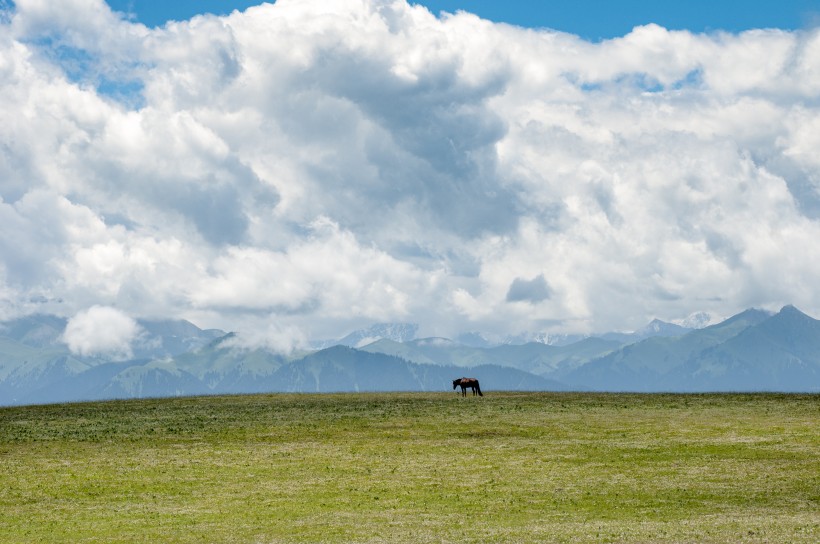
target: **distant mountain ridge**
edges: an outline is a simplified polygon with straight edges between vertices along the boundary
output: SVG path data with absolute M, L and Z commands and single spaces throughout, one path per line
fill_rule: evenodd
M 671 337 L 680 336 L 692 330 L 692 329 L 679 325 L 662 321 L 658 319 L 654 319 L 648 324 L 642 328 L 630 333 L 624 333 L 612 332 L 599 335 L 600 338 L 617 341 L 623 343 L 631 343 L 653 337 Z
M 556 346 L 566 346 L 590 338 L 601 338 L 607 340 L 614 340 L 622 343 L 633 342 L 654 336 L 675 336 L 706 325 L 710 318 L 707 314 L 701 312 L 688 317 L 680 325 L 655 319 L 642 328 L 632 332 L 611 332 L 596 334 L 560 334 L 541 332 L 528 332 L 498 337 L 494 339 L 478 331 L 474 331 L 458 334 L 451 342 L 467 347 L 480 348 L 489 348 L 507 345 L 520 345 L 534 343 Z M 406 323 L 379 323 L 352 332 L 340 339 L 315 341 L 310 343 L 313 349 L 322 349 L 337 345 L 359 348 L 380 340 L 390 340 L 396 342 L 405 343 L 415 340 L 419 328 L 418 324 Z
M 534 342 L 523 344 L 500 345 L 484 348 L 465 346 L 444 338 L 428 338 L 402 343 L 382 339 L 360 349 L 364 351 L 392 355 L 421 364 L 444 364 L 462 367 L 471 367 L 483 364 L 492 364 L 514 368 L 539 375 L 559 376 L 562 372 L 616 349 L 621 343 L 597 338 L 586 338 L 576 343 L 563 346 L 557 346 Z
M 0 324 L 0 405 L 139 397 L 290 391 L 318 392 L 339 391 L 447 390 L 453 377 L 470 376 L 480 378 L 484 392 L 503 389 L 634 391 L 820 391 L 820 322 L 789 305 L 776 314 L 752 309 L 715 324 L 695 330 L 656 320 L 640 331 L 587 337 L 566 344 L 534 342 L 483 346 L 468 345 L 445 338 L 415 338 L 418 325 L 378 325 L 344 337 L 354 346 L 339 345 L 286 355 L 241 347 L 232 333 L 200 329 L 186 321 L 139 321 L 141 333 L 134 343 L 132 361 L 112 361 L 100 356 L 73 355 L 61 340 L 66 320 L 52 316 L 31 316 Z
M 0 337 L 14 340 L 28 346 L 37 347 L 44 347 L 58 342 L 66 327 L 67 319 L 50 315 L 35 314 L 0 324 Z
M 185 320 L 138 320 L 138 324 L 144 332 L 142 336 L 135 342 L 134 353 L 136 358 L 148 358 L 171 357 L 201 348 L 216 339 L 225 336 L 227 332 L 217 329 L 200 329 L 195 325 Z
M 623 347 L 576 369 L 563 378 L 566 382 L 606 391 L 820 391 L 820 322 L 804 314 L 792 306 L 787 306 L 774 315 L 758 310 L 748 310 L 717 324 L 690 332 L 680 337 L 655 337 Z
M 63 318 L 47 315 L 32 315 L 0 324 L 0 404 L 18 403 L 34 395 L 38 402 L 50 402 L 51 396 L 34 392 L 60 390 L 62 397 L 72 400 L 88 387 L 74 377 L 93 375 L 87 373 L 99 366 L 113 362 L 103 356 L 95 355 L 83 356 L 72 353 L 62 339 L 68 321 Z M 218 330 L 203 330 L 184 320 L 137 320 L 140 333 L 132 344 L 133 360 L 147 364 L 154 360 L 167 359 L 201 348 L 226 333 Z M 74 384 L 73 388 L 67 388 L 66 383 Z
M 793 306 L 786 306 L 778 313 L 747 328 L 724 342 L 706 350 L 693 357 L 669 376 L 669 382 L 681 381 L 689 385 L 690 390 L 703 391 L 715 389 L 752 391 L 757 390 L 800 391 L 820 391 L 820 321 L 803 314 Z
M 367 328 L 354 331 L 338 340 L 326 340 L 313 342 L 311 345 L 314 349 L 322 349 L 338 345 L 353 347 L 360 347 L 382 339 L 386 339 L 398 342 L 406 342 L 414 339 L 419 328 L 418 324 L 410 323 L 378 323 Z

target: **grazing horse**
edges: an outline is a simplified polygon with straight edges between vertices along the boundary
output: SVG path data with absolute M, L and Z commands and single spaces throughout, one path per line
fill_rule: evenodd
M 471 388 L 474 395 L 478 394 L 479 396 L 483 396 L 479 385 L 479 381 L 474 378 L 462 378 L 453 380 L 453 387 L 454 391 L 460 385 L 462 392 L 462 396 L 466 396 L 466 389 Z

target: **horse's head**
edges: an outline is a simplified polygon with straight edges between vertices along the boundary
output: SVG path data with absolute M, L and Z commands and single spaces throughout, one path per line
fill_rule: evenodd
M 454 380 L 453 381 L 453 389 L 455 390 L 458 385 L 460 385 L 461 379 L 456 379 Z

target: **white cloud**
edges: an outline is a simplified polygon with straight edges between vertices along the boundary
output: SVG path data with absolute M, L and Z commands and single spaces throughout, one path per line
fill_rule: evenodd
M 68 321 L 62 339 L 73 353 L 85 356 L 104 355 L 117 359 L 128 359 L 132 354 L 131 345 L 141 330 L 135 320 L 115 308 L 100 306 L 94 306 L 86 310 L 79 312 Z
M 749 306 L 777 307 L 790 302 L 820 316 L 815 268 L 820 252 L 820 163 L 814 150 L 820 140 L 820 31 L 755 30 L 738 34 L 694 34 L 647 24 L 620 38 L 593 44 L 568 34 L 496 25 L 465 12 L 437 19 L 424 8 L 398 1 L 281 0 L 222 17 L 204 16 L 152 30 L 119 18 L 100 0 L 76 0 L 59 4 L 20 0 L 13 18 L 0 18 L 0 290 L 5 295 L 1 315 L 47 310 L 70 316 L 94 306 L 120 308 L 130 316 L 186 317 L 200 324 L 236 330 L 257 343 L 270 336 L 283 349 L 301 344 L 282 339 L 332 336 L 373 321 L 416 321 L 424 334 L 448 335 L 467 329 L 494 332 L 603 330 L 641 326 L 653 317 L 678 320 L 698 311 L 725 316 Z
M 220 346 L 227 348 L 249 349 L 262 348 L 278 353 L 289 354 L 298 349 L 309 349 L 309 340 L 301 329 L 292 325 L 283 326 L 275 322 L 269 322 L 265 326 L 257 320 L 249 326 L 244 331 L 221 342 Z

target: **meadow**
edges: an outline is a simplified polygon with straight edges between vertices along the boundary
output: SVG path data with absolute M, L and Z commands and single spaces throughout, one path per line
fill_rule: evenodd
M 817 542 L 820 538 L 820 395 L 737 394 L 702 395 L 485 392 L 485 397 L 462 397 L 449 393 L 270 395 L 182 398 L 0 408 L 0 542 L 364 542 Z

